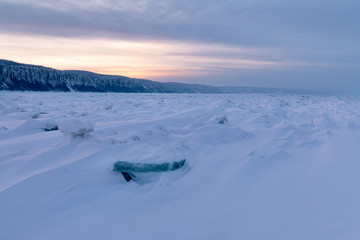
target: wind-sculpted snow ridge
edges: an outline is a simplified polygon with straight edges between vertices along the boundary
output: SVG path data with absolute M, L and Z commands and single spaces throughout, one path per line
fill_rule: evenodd
M 44 93 L 2 91 L 0 95 L 0 239 L 22 240 L 69 239 L 182 239 L 254 239 L 301 240 L 305 239 L 356 240 L 360 237 L 359 193 L 360 175 L 360 97 L 278 94 L 152 94 L 42 92 Z M 114 165 L 119 167 L 124 174 L 113 171 Z

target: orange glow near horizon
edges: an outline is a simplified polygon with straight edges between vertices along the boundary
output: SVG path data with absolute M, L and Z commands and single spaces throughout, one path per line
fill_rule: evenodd
M 232 47 L 224 45 L 174 42 L 154 42 L 150 41 L 144 42 L 124 40 L 108 39 L 89 39 L 50 37 L 42 36 L 29 36 L 10 34 L 0 34 L 0 46 L 1 58 L 18 62 L 37 65 L 41 65 L 62 70 L 74 69 L 91 71 L 102 74 L 120 75 L 137 78 L 142 78 L 155 80 L 170 77 L 194 76 L 216 74 L 226 70 L 237 69 L 277 68 L 292 65 L 299 65 L 296 63 L 288 63 L 257 60 L 248 56 L 261 56 L 261 50 L 246 48 Z

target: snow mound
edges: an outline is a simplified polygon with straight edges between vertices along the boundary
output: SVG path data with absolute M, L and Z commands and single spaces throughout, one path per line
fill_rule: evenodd
M 46 120 L 44 121 L 31 119 L 26 121 L 18 127 L 17 128 L 17 129 L 19 132 L 24 131 L 36 131 L 40 130 L 45 131 L 54 131 L 58 130 L 58 127 L 55 121 L 50 120 Z
M 88 136 L 90 132 L 94 131 L 94 127 L 95 127 L 94 123 L 88 120 L 68 119 L 65 119 L 61 120 L 58 127 L 59 127 L 60 132 L 64 133 L 65 135 L 69 135 L 73 137 L 84 137 Z

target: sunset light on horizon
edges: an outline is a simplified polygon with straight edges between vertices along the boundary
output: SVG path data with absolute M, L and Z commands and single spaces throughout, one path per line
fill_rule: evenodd
M 280 60 L 261 60 L 275 52 L 265 49 L 260 49 L 232 46 L 220 44 L 202 44 L 197 42 L 155 41 L 135 41 L 104 38 L 69 38 L 49 36 L 31 36 L 12 34 L 0 34 L 0 39 L 5 40 L 0 42 L 0 50 L 3 58 L 23 63 L 41 65 L 62 70 L 73 70 L 73 69 L 90 71 L 102 74 L 116 75 L 164 81 L 170 77 L 191 77 L 220 75 L 227 71 L 234 69 L 278 69 L 307 64 L 309 63 L 294 62 L 284 59 Z M 29 44 L 33 47 L 28 48 Z
M 357 1 L 347 0 L 339 8 L 336 1 L 307 2 L 301 1 L 265 1 L 261 0 L 239 1 L 232 0 L 221 2 L 210 0 L 203 2 L 158 0 L 116 1 L 110 0 L 102 1 L 62 0 L 54 2 L 49 0 L 34 1 L 24 0 L 0 0 L 0 58 L 23 63 L 39 65 L 62 70 L 72 69 L 91 71 L 102 74 L 118 75 L 162 81 L 170 81 L 205 84 L 217 86 L 244 86 L 297 88 L 304 89 L 353 90 L 360 77 L 359 59 L 360 49 L 358 45 L 360 34 L 353 25 L 359 18 Z

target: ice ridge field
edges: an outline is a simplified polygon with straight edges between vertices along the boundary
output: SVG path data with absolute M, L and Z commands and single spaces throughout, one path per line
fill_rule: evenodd
M 270 239 L 282 240 L 341 239 L 360 239 L 360 97 L 340 96 L 248 94 L 230 95 L 145 94 L 95 93 L 12 92 L 1 91 L 0 96 L 0 239 L 8 240 L 75 239 Z M 113 171 L 113 164 L 118 161 L 133 163 L 159 164 L 178 161 L 186 159 L 185 165 L 175 171 L 147 173 L 138 173 L 135 181 L 127 182 L 121 174 Z

